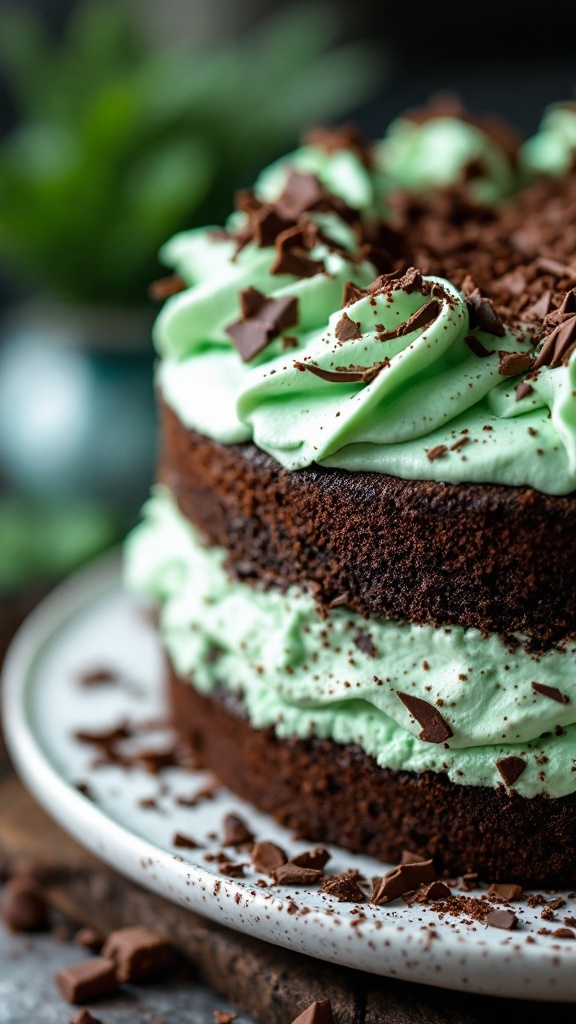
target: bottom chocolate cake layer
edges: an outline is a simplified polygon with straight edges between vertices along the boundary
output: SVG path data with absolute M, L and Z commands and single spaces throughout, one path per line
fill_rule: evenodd
M 322 843 L 331 843 L 393 863 L 399 862 L 403 849 L 434 858 L 438 870 L 449 876 L 475 871 L 487 880 L 516 882 L 526 886 L 573 887 L 576 882 L 576 794 L 552 800 L 544 795 L 528 799 L 506 789 L 455 785 L 444 774 L 403 772 L 382 768 L 358 746 L 344 747 L 329 739 L 278 739 L 272 728 L 254 729 L 247 720 L 240 700 L 224 691 L 206 698 L 172 672 L 169 680 L 170 698 L 174 720 L 181 739 L 192 747 L 204 766 L 215 773 L 223 784 L 303 838 Z

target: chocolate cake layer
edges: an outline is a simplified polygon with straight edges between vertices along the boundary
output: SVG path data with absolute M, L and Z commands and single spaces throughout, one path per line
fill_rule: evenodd
M 257 730 L 249 724 L 239 700 L 223 692 L 211 697 L 201 696 L 192 686 L 172 673 L 169 682 L 173 719 L 181 737 L 226 786 L 267 813 L 273 814 L 282 825 L 313 842 L 331 843 L 397 864 L 404 849 L 434 858 L 437 868 L 449 876 L 475 870 L 488 880 L 512 881 L 528 886 L 572 886 L 576 875 L 576 795 L 555 799 L 540 795 L 529 800 L 503 788 L 461 786 L 451 783 L 445 775 L 426 772 L 421 775 L 381 768 L 357 746 L 341 746 L 331 740 L 277 739 L 272 728 Z
M 535 647 L 545 648 L 576 634 L 576 501 L 573 496 L 552 497 L 529 488 L 403 480 L 381 474 L 328 469 L 317 466 L 293 472 L 285 471 L 274 459 L 251 444 L 224 446 L 184 427 L 167 404 L 161 402 L 163 447 L 159 478 L 170 487 L 180 507 L 213 544 L 228 548 L 230 569 L 237 576 L 275 586 L 312 584 L 317 598 L 328 605 L 336 600 L 363 614 L 381 614 L 418 623 L 455 624 L 506 635 L 518 631 L 531 637 Z

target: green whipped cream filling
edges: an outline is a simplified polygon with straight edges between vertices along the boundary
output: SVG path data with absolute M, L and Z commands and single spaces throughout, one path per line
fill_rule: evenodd
M 550 174 L 558 177 L 570 171 L 576 152 L 576 105 L 553 105 L 546 111 L 536 133 L 524 143 L 520 154 L 522 163 L 529 172 Z
M 174 266 L 188 279 L 198 282 L 166 303 L 156 323 L 156 344 L 165 357 L 158 370 L 162 395 L 184 423 L 224 444 L 251 440 L 291 471 L 315 463 L 344 469 L 376 471 L 410 479 L 526 485 L 557 496 L 576 490 L 576 355 L 567 366 L 542 369 L 532 381 L 533 393 L 517 402 L 515 392 L 518 379 L 500 373 L 500 351 L 519 352 L 531 350 L 530 330 L 501 338 L 471 329 L 464 296 L 445 280 L 425 277 L 423 291 L 382 293 L 362 298 L 345 309 L 349 318 L 360 325 L 361 338 L 342 342 L 336 337 L 342 284 L 349 277 L 365 284 L 374 273 L 369 263 L 351 264 L 341 255 L 332 253 L 334 277 L 321 274 L 274 289 L 271 295 L 305 295 L 300 322 L 291 332 L 298 347 L 283 353 L 280 338 L 248 365 L 244 365 L 222 328 L 237 316 L 238 275 L 244 273 L 242 259 L 248 264 L 269 261 L 271 250 L 247 246 L 234 265 L 230 263 L 230 242 L 212 241 L 207 231 L 173 239 L 171 254 Z M 386 360 L 386 364 L 371 383 L 329 382 L 297 366 L 307 363 L 329 370 L 352 365 L 367 367 Z M 437 284 L 437 316 L 424 328 L 385 341 L 380 338 L 403 324 L 431 299 L 429 288 Z M 481 359 L 464 340 L 472 334 L 490 354 Z M 440 447 L 447 449 L 430 460 L 429 454 Z M 255 282 L 252 269 L 243 280 Z
M 179 511 L 169 493 L 158 487 L 145 509 L 145 517 L 127 541 L 126 575 L 129 585 L 161 602 L 161 634 L 176 670 L 204 695 L 221 686 L 242 695 L 250 721 L 257 729 L 273 725 L 279 737 L 317 735 L 343 744 L 357 743 L 382 766 L 398 770 L 446 772 L 454 783 L 495 787 L 503 782 L 495 762 L 511 755 L 523 757 L 527 766 L 513 788 L 528 798 L 542 792 L 557 798 L 576 790 L 576 698 L 575 647 L 551 651 L 538 657 L 528 654 L 521 639 L 510 649 L 496 634 L 485 638 L 476 629 L 436 628 L 378 618 L 365 619 L 341 607 L 322 615 L 308 591 L 293 587 L 286 592 L 264 591 L 229 578 L 224 568 L 226 551 L 204 546 L 192 525 Z M 419 740 L 420 728 L 402 702 L 397 692 L 419 697 L 438 708 L 454 734 L 444 745 Z M 535 691 L 531 683 L 557 688 L 566 700 L 565 704 Z
M 454 116 L 432 116 L 424 122 L 417 122 L 402 116 L 391 123 L 383 139 L 375 147 L 376 165 L 384 180 L 386 190 L 409 189 L 419 190 L 449 185 L 466 179 L 467 168 L 476 167 L 476 176 L 466 182 L 473 196 L 481 202 L 495 203 L 510 195 L 518 185 L 517 176 L 508 156 L 491 136 L 480 127 Z

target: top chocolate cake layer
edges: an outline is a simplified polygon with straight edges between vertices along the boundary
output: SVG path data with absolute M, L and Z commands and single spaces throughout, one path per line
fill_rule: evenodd
M 353 473 L 314 466 L 294 473 L 285 470 L 272 458 L 250 444 L 224 446 L 184 427 L 170 408 L 163 404 L 161 479 L 171 488 L 183 512 L 200 528 L 211 543 L 228 548 L 230 572 L 244 579 L 269 586 L 308 585 L 323 604 L 342 604 L 362 614 L 381 614 L 418 623 L 453 624 L 508 635 L 518 631 L 530 637 L 535 648 L 543 649 L 576 635 L 576 504 L 572 497 L 555 497 L 527 488 L 405 480 L 377 473 Z

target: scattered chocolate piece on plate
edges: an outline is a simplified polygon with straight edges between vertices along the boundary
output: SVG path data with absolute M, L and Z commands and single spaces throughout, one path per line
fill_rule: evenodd
M 487 926 L 505 930 L 512 930 L 516 928 L 518 923 L 518 917 L 511 911 L 503 909 L 501 910 L 494 910 L 488 913 L 485 920 Z
M 287 854 L 277 845 L 269 841 L 255 842 L 251 852 L 251 860 L 256 870 L 271 875 L 276 869 L 288 862 Z

